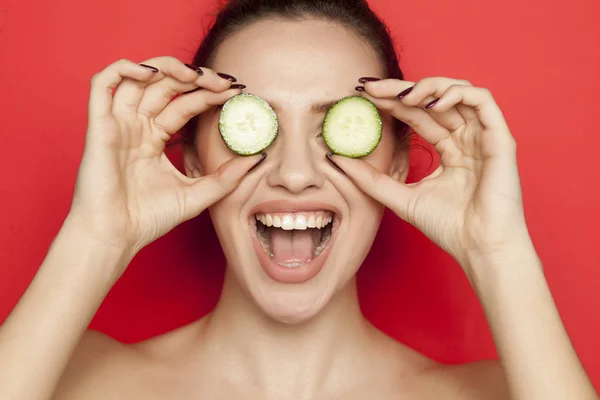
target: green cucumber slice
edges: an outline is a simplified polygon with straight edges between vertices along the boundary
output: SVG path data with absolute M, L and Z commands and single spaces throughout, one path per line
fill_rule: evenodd
M 360 96 L 350 96 L 342 99 L 335 103 L 328 111 L 325 117 L 322 129 L 322 135 L 327 145 L 333 153 L 348 157 L 356 158 L 363 157 L 371 153 L 377 147 L 381 140 L 383 125 L 381 116 L 374 103 L 368 99 Z
M 278 121 L 275 113 L 267 101 L 255 95 L 244 93 L 235 96 L 231 98 L 223 105 L 219 118 L 219 129 L 221 136 L 226 144 L 231 150 L 240 155 L 247 156 L 254 155 L 260 153 L 270 145 L 276 138 L 278 131 Z

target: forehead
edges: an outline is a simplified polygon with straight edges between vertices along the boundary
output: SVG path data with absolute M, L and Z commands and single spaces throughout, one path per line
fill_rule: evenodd
M 384 68 L 372 47 L 366 41 L 351 30 L 332 22 L 316 19 L 305 19 L 300 21 L 282 20 L 265 20 L 254 23 L 230 35 L 218 48 L 211 67 L 217 71 L 225 72 L 236 76 L 239 82 L 248 85 L 248 91 L 275 102 L 296 103 L 303 105 L 316 101 L 326 100 L 354 93 L 354 87 L 358 84 L 357 79 L 363 76 L 383 76 Z

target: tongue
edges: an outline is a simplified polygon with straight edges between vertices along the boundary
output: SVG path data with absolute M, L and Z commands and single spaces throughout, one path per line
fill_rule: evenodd
M 273 257 L 276 261 L 283 264 L 290 263 L 297 263 L 304 264 L 312 259 L 318 243 L 316 238 L 311 229 L 303 230 L 295 230 L 287 231 L 275 228 L 271 233 L 271 246 Z

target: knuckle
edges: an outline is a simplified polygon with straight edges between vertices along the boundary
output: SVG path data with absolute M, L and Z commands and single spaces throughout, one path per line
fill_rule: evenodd
M 98 72 L 91 77 L 90 82 L 90 83 L 92 87 L 96 87 L 100 85 L 103 79 L 103 72 Z
M 469 80 L 463 79 L 458 81 L 460 82 L 460 84 L 468 86 L 473 86 L 473 85 Z
M 174 57 L 168 56 L 160 56 L 156 57 L 150 58 L 142 62 L 146 64 L 150 64 L 155 65 L 153 64 L 159 65 L 164 64 L 165 61 Z
M 488 88 L 479 88 L 479 91 L 481 95 L 485 97 L 492 98 L 493 96 L 491 92 Z
M 439 78 L 440 77 L 425 77 L 417 82 L 415 85 L 416 87 L 417 85 L 420 87 L 430 87 L 434 85 Z
M 151 63 L 162 71 L 168 74 L 172 74 L 180 67 L 184 66 L 182 62 L 178 59 L 172 56 L 161 56 L 152 60 Z
M 127 59 L 121 58 L 123 59 L 120 59 L 116 62 L 114 63 L 119 69 L 124 67 L 132 63 L 133 62 Z
M 159 57 L 158 60 L 163 61 L 168 63 L 183 64 L 180 60 L 172 56 L 161 56 L 163 57 Z
M 464 91 L 464 85 L 458 84 L 460 83 L 456 83 L 454 84 L 453 84 L 448 88 L 447 93 L 457 93 L 462 91 L 463 89 Z
M 482 98 L 483 101 L 486 102 L 495 103 L 495 99 L 490 89 L 486 88 L 480 88 L 480 94 Z

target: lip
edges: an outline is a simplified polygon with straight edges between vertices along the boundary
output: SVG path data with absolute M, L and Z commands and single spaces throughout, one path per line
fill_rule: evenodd
M 259 204 L 251 209 L 249 215 L 248 227 L 254 249 L 261 265 L 266 274 L 272 279 L 281 283 L 297 284 L 306 282 L 317 276 L 323 267 L 336 240 L 341 220 L 341 213 L 338 208 L 330 204 L 321 202 L 301 202 L 279 201 L 270 201 Z M 324 211 L 322 210 L 330 211 L 335 214 L 332 224 L 332 228 L 331 237 L 327 246 L 319 255 L 307 263 L 297 268 L 288 268 L 279 264 L 266 253 L 259 241 L 256 230 L 256 223 L 255 214 L 260 213 L 287 213 L 317 211 Z

